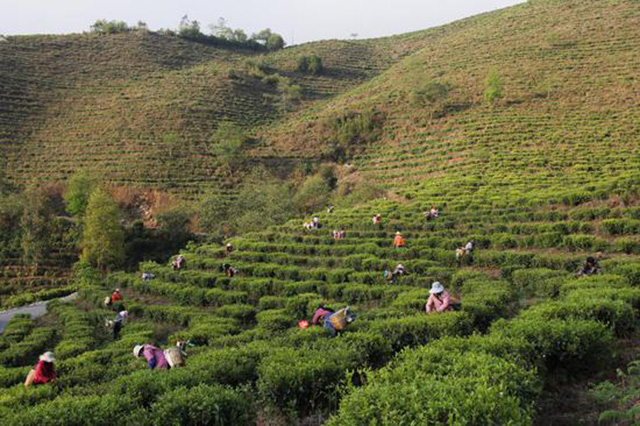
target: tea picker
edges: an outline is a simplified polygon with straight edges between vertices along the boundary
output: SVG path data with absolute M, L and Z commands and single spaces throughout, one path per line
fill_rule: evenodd
M 32 385 L 37 385 L 51 383 L 55 383 L 56 379 L 56 375 L 54 363 L 55 363 L 55 355 L 51 352 L 46 352 L 40 356 L 37 364 L 34 369 L 30 370 L 25 381 L 25 387 L 29 387 Z
M 340 333 L 344 331 L 350 323 L 354 321 L 355 318 L 356 317 L 349 312 L 349 308 L 348 306 L 330 315 L 325 317 L 324 324 L 324 328 L 330 330 L 332 336 L 335 336 Z

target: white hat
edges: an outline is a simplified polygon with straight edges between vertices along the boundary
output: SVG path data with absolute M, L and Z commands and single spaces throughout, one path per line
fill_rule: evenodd
M 396 235 L 401 235 L 401 232 L 400 231 L 396 231 Z
M 227 247 L 232 246 L 232 243 L 230 242 L 229 241 L 226 245 Z
M 136 345 L 133 350 L 133 353 L 136 358 L 140 357 L 142 351 L 144 347 L 143 345 Z
M 429 291 L 430 294 L 438 294 L 444 291 L 444 286 L 443 288 L 442 284 L 437 281 L 432 284 L 432 288 Z
M 47 352 L 46 352 L 39 357 L 40 361 L 51 363 L 55 362 L 55 357 L 53 353 L 49 351 Z

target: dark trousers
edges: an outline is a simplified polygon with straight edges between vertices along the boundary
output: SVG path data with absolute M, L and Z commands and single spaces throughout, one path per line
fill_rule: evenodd
M 115 340 L 119 337 L 119 333 L 120 333 L 122 327 L 122 323 L 118 321 L 116 322 L 114 322 L 113 329 L 113 339 Z

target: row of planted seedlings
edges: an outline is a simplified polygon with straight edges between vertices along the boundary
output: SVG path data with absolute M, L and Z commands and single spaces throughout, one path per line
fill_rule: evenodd
M 612 361 L 615 337 L 628 336 L 636 326 L 640 299 L 640 288 L 632 285 L 628 278 L 620 275 L 603 275 L 573 280 L 557 270 L 535 271 L 521 270 L 512 274 L 518 282 L 527 284 L 519 290 L 529 294 L 555 295 L 551 300 L 536 304 L 511 320 L 500 320 L 491 325 L 488 334 L 468 337 L 446 337 L 422 347 L 404 352 L 383 368 L 374 372 L 367 372 L 364 386 L 351 388 L 341 402 L 339 411 L 327 424 L 346 425 L 372 424 L 389 425 L 430 424 L 533 424 L 536 400 L 547 378 L 559 375 L 589 375 Z M 473 285 L 475 278 L 470 274 L 462 285 Z

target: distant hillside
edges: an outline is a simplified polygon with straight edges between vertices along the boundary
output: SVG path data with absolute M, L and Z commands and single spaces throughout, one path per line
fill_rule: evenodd
M 349 111 L 362 111 L 373 108 L 386 114 L 384 134 L 380 141 L 362 149 L 354 164 L 358 171 L 381 183 L 404 189 L 409 196 L 417 186 L 432 184 L 438 186 L 449 180 L 458 183 L 471 176 L 508 184 L 518 183 L 564 186 L 585 181 L 585 174 L 610 178 L 637 170 L 640 151 L 640 56 L 640 4 L 636 1 L 536 1 L 472 18 L 424 33 L 422 49 L 361 86 L 316 109 L 314 114 L 304 113 L 295 116 L 270 131 L 267 137 L 276 151 L 285 149 L 311 156 L 317 155 L 326 141 L 316 124 Z M 416 105 L 414 99 L 428 81 L 448 86 L 448 93 L 444 99 L 432 104 Z M 492 69 L 502 78 L 503 98 L 491 107 L 483 98 L 485 80 Z
M 208 186 L 233 193 L 234 183 L 221 174 L 207 143 L 220 120 L 230 119 L 258 138 L 251 152 L 255 160 L 278 166 L 297 158 L 321 159 L 335 135 L 321 126 L 345 114 L 374 110 L 384 116 L 382 137 L 374 143 L 357 147 L 354 162 L 358 171 L 382 183 L 398 186 L 443 176 L 461 176 L 482 173 L 485 178 L 512 179 L 510 173 L 552 177 L 581 174 L 633 168 L 638 154 L 640 87 L 638 80 L 640 65 L 640 9 L 637 1 L 538 0 L 421 32 L 382 39 L 310 43 L 267 54 L 219 48 L 149 32 L 105 36 L 87 35 L 11 37 L 0 45 L 0 144 L 10 178 L 18 184 L 58 180 L 83 167 L 99 170 L 113 182 L 171 189 L 189 198 Z M 504 97 L 491 107 L 483 99 L 484 81 L 492 68 L 502 80 Z M 416 97 L 429 81 L 449 88 L 445 98 L 433 104 L 416 102 Z M 300 56 L 318 55 L 326 68 L 322 75 L 312 76 L 295 71 Z M 300 86 L 301 98 L 283 106 L 284 92 L 292 86 Z M 594 154 L 605 148 L 608 155 Z
M 331 41 L 308 44 L 265 55 L 257 55 L 254 51 L 230 50 L 184 40 L 179 37 L 137 32 L 128 34 L 108 35 L 31 36 L 11 37 L 0 46 L 0 145 L 8 164 L 9 176 L 18 183 L 58 180 L 81 168 L 98 169 L 114 182 L 166 188 L 179 188 L 183 193 L 216 184 L 216 163 L 207 150 L 207 141 L 220 120 L 231 120 L 248 129 L 274 121 L 286 114 L 281 105 L 281 94 L 277 82 L 264 77 L 278 75 L 290 79 L 290 85 L 301 85 L 303 105 L 342 93 L 380 73 L 401 57 L 416 49 L 416 43 L 402 38 L 383 41 Z M 325 70 L 321 75 L 311 77 L 296 71 L 299 56 L 312 54 L 321 56 Z

